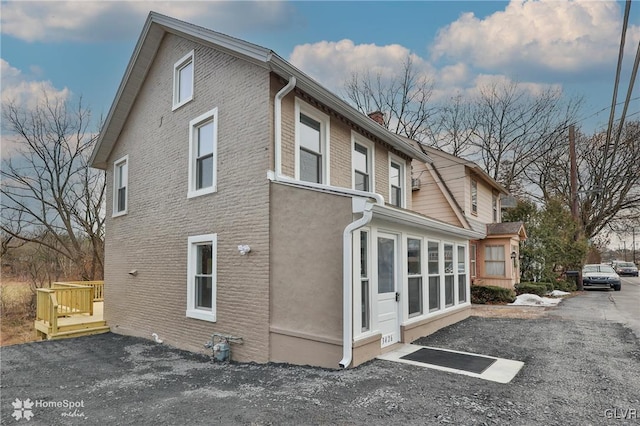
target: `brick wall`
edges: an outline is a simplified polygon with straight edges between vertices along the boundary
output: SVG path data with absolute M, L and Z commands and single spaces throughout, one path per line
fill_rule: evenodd
M 244 338 L 244 345 L 233 346 L 234 360 L 268 361 L 269 281 L 269 189 L 266 173 L 269 167 L 271 133 L 269 95 L 269 75 L 267 70 L 173 35 L 166 35 L 109 160 L 107 200 L 105 279 L 105 317 L 114 332 L 149 337 L 155 331 L 168 345 L 204 352 L 203 346 L 213 332 L 230 333 Z M 187 237 L 209 233 L 218 233 L 217 270 L 217 323 L 186 318 L 187 260 Z M 214 108 L 218 107 L 218 157 L 217 192 L 187 200 L 188 175 L 189 121 Z M 173 64 L 195 48 L 194 70 L 195 74 L 194 100 L 172 112 Z M 129 154 L 129 203 L 127 215 L 112 219 L 113 161 Z M 238 244 L 250 244 L 251 254 L 240 257 L 237 248 Z M 127 274 L 132 269 L 139 271 L 135 278 Z

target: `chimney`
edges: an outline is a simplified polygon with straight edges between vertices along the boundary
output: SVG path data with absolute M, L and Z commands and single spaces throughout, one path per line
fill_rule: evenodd
M 371 119 L 375 121 L 379 124 L 383 126 L 384 126 L 384 115 L 380 110 L 369 113 L 368 115 Z

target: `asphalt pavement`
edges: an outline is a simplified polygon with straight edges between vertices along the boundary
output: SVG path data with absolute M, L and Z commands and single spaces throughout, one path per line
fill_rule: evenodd
M 55 341 L 37 342 L 1 348 L 0 422 L 4 425 L 53 425 L 72 424 L 95 425 L 362 425 L 402 424 L 407 425 L 637 425 L 640 421 L 640 341 L 624 323 L 632 324 L 621 307 L 634 305 L 633 293 L 624 284 L 621 292 L 588 292 L 565 300 L 556 308 L 546 308 L 544 317 L 536 319 L 495 318 L 472 317 L 419 340 L 424 345 L 522 361 L 524 366 L 511 382 L 503 384 L 466 376 L 383 360 L 375 360 L 353 369 L 333 370 L 288 365 L 214 364 L 208 357 L 178 350 L 147 340 L 110 334 Z

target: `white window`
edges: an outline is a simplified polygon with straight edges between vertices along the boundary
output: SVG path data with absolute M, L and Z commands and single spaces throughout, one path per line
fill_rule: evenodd
M 390 158 L 389 165 L 389 176 L 390 192 L 389 203 L 398 207 L 404 207 L 404 189 L 405 183 L 404 162 L 395 158 Z
M 205 235 L 188 237 L 187 295 L 187 307 L 186 316 L 192 318 L 215 322 L 216 320 L 216 269 L 217 247 L 217 234 L 209 234 Z
M 215 108 L 191 121 L 189 127 L 189 137 L 190 141 L 189 152 L 189 164 L 188 177 L 189 181 L 188 196 L 189 198 L 206 194 L 211 193 L 216 191 L 217 172 L 217 143 L 218 117 L 217 108 Z
M 471 179 L 471 210 L 472 214 L 477 215 L 478 209 L 478 201 L 477 186 L 477 182 L 475 179 Z
M 369 246 L 369 233 L 366 231 L 360 231 L 360 274 L 361 296 L 361 331 L 364 332 L 370 330 L 371 307 L 370 302 L 371 298 L 370 291 Z
M 476 244 L 471 244 L 470 249 L 470 276 L 474 279 L 477 275 L 476 265 L 477 255 L 477 248 Z
M 370 192 L 375 191 L 374 184 L 373 169 L 374 145 L 371 143 L 356 135 L 352 131 L 352 157 L 353 179 L 353 189 Z
M 492 194 L 492 204 L 493 218 L 493 222 L 495 223 L 499 222 L 498 217 L 498 210 L 499 212 L 498 205 L 498 194 L 494 192 Z
M 120 216 L 126 214 L 128 209 L 128 155 L 114 162 L 114 166 L 113 173 L 114 177 L 113 194 L 113 216 Z
M 295 161 L 296 165 L 295 175 L 296 179 L 309 182 L 330 185 L 329 172 L 329 117 L 318 110 L 298 99 L 297 98 L 295 103 L 296 125 L 295 133 L 296 135 L 296 146 Z
M 485 248 L 485 271 L 486 275 L 493 276 L 498 276 L 505 277 L 505 247 L 501 245 L 494 245 L 496 246 L 486 245 Z
M 466 302 L 467 296 L 467 288 L 466 265 L 466 246 L 457 245 L 457 261 L 458 265 L 457 269 L 458 279 L 458 303 L 462 303 Z
M 445 284 L 444 288 L 445 298 L 445 307 L 453 306 L 454 302 L 455 284 L 455 280 L 454 259 L 453 254 L 454 248 L 453 244 L 444 243 L 444 260 Z
M 428 294 L 429 312 L 440 310 L 440 262 L 439 264 L 440 254 L 439 243 L 434 241 L 428 241 L 428 275 L 429 287 Z
M 193 99 L 194 75 L 194 51 L 191 51 L 177 62 L 174 64 L 173 95 L 173 111 Z
M 408 313 L 409 317 L 417 316 L 423 314 L 423 290 L 422 267 L 422 239 L 407 238 L 407 245 L 408 291 Z

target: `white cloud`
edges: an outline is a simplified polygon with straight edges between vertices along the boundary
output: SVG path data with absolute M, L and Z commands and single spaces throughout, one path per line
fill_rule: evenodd
M 272 1 L 246 2 L 208 1 L 56 1 L 51 2 L 12 1 L 3 3 L 1 22 L 2 33 L 30 42 L 40 41 L 45 42 L 67 41 L 86 42 L 112 40 L 121 40 L 137 36 L 148 13 L 154 11 L 220 31 L 236 33 L 257 28 L 274 30 L 287 25 L 293 21 L 294 7 L 286 2 Z
M 559 1 L 555 0 L 525 1 L 512 0 L 503 11 L 495 13 L 483 19 L 479 19 L 472 13 L 463 14 L 454 22 L 440 30 L 431 48 L 434 60 L 442 58 L 457 61 L 463 61 L 485 70 L 497 70 L 515 75 L 528 77 L 543 72 L 563 73 L 588 72 L 610 65 L 616 59 L 620 37 L 622 12 L 615 1 Z M 629 26 L 626 43 L 634 49 L 640 37 L 640 27 Z
M 0 58 L 0 62 L 1 68 L 0 72 L 1 78 L 1 87 L 0 97 L 3 104 L 14 102 L 19 105 L 28 109 L 32 109 L 43 101 L 45 96 L 52 100 L 63 100 L 68 99 L 71 94 L 69 88 L 58 89 L 54 87 L 51 81 L 45 80 L 38 80 L 25 74 L 20 70 L 12 66 L 5 60 Z
M 368 71 L 372 77 L 379 75 L 384 78 L 399 75 L 402 71 L 404 62 L 410 56 L 416 70 L 429 77 L 434 74 L 433 68 L 419 56 L 411 53 L 409 49 L 397 44 L 378 46 L 374 44 L 354 44 L 352 40 L 345 39 L 335 42 L 323 41 L 311 44 L 305 44 L 296 46 L 289 58 L 290 62 L 333 91 L 339 91 L 354 72 L 361 73 Z

